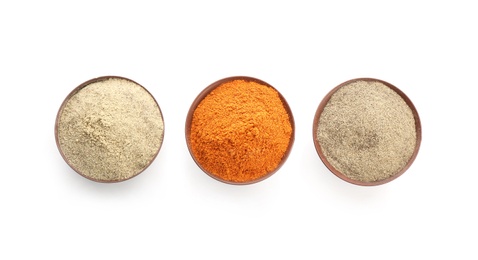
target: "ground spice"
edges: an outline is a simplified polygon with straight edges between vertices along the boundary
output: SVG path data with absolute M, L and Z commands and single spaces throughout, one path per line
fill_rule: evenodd
M 402 97 L 389 87 L 378 81 L 366 81 L 361 80 L 352 82 L 341 87 L 333 94 L 321 113 L 317 129 L 317 140 L 328 162 L 337 170 L 352 180 L 364 182 L 377 182 L 388 178 L 396 174 L 404 168 L 413 155 L 417 140 L 417 135 L 413 113 Z
M 282 102 L 277 91 L 270 87 L 253 81 L 241 80 L 234 80 L 222 84 L 205 97 L 199 104 L 195 110 L 192 118 L 190 136 L 190 148 L 197 162 L 209 173 L 224 181 L 236 183 L 246 183 L 260 179 L 276 169 L 284 157 L 291 141 L 292 133 L 291 119 Z
M 152 162 L 159 150 L 163 137 L 163 120 L 159 107 L 154 99 L 146 89 L 134 82 L 123 78 L 115 77 L 104 77 L 80 87 L 72 92 L 62 105 L 58 114 L 56 128 L 58 145 L 63 156 L 70 166 L 82 175 L 90 179 L 101 182 L 113 182 L 122 181 L 135 176 L 141 172 Z

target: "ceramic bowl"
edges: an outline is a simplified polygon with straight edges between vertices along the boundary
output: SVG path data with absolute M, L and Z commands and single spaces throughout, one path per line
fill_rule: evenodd
M 63 102 L 60 107 L 56 118 L 55 127 L 55 136 L 56 144 L 61 155 L 67 164 L 76 172 L 82 176 L 90 180 L 97 182 L 106 183 L 110 183 L 121 182 L 132 178 L 138 175 L 150 166 L 150 165 L 155 159 L 159 152 L 163 142 L 164 138 L 164 118 L 162 114 L 161 110 L 157 102 L 148 90 L 136 82 L 130 79 L 124 77 L 116 76 L 103 76 L 101 77 L 93 78 L 81 84 L 70 92 Z M 132 82 L 141 87 L 146 93 L 150 95 L 154 102 L 158 107 L 162 122 L 163 126 L 163 130 L 160 136 L 161 141 L 158 145 L 157 150 L 152 158 L 144 167 L 137 171 L 127 175 L 131 177 L 121 179 L 104 179 L 94 178 L 83 172 L 75 167 L 71 160 L 64 152 L 59 140 L 59 127 L 60 119 L 65 107 L 72 97 L 73 97 L 83 89 L 91 84 L 98 82 L 104 81 L 111 79 L 120 79 Z M 117 140 L 120 142 L 122 140 Z
M 323 99 L 317 108 L 313 122 L 313 142 L 316 150 L 321 160 L 330 171 L 339 178 L 345 181 L 356 185 L 365 186 L 374 186 L 384 184 L 396 179 L 404 173 L 413 163 L 418 153 L 422 137 L 420 120 L 416 109 L 411 100 L 399 89 L 393 85 L 385 81 L 373 78 L 356 78 L 342 83 L 331 90 Z M 372 182 L 367 182 L 349 178 L 349 177 L 332 166 L 327 157 L 325 156 L 321 146 L 317 138 L 317 133 L 319 124 L 319 120 L 324 109 L 330 99 L 339 89 L 356 81 L 380 82 L 396 92 L 405 102 L 411 110 L 414 118 L 416 137 L 416 144 L 412 155 L 404 167 L 399 171 L 388 178 Z
M 191 106 L 187 115 L 185 127 L 185 131 L 187 146 L 189 150 L 190 154 L 197 165 L 201 170 L 214 179 L 224 183 L 238 185 L 243 185 L 256 183 L 264 180 L 268 178 L 278 171 L 285 162 L 289 155 L 294 142 L 295 127 L 292 112 L 287 102 L 280 92 L 268 83 L 256 78 L 245 76 L 234 76 L 221 79 L 211 84 L 207 87 L 201 92 L 199 94 L 193 102 Z M 190 138 L 191 132 L 191 124 L 193 119 L 193 115 L 196 109 L 202 100 L 207 96 L 215 89 L 220 86 L 224 83 L 229 82 L 235 80 L 242 80 L 254 82 L 267 86 L 273 89 L 277 92 L 279 97 L 282 102 L 283 106 L 288 114 L 290 122 L 292 129 L 290 140 L 286 151 L 280 162 L 276 168 L 260 178 L 245 182 L 236 182 L 225 180 L 207 171 L 201 164 L 194 155 L 191 148 Z M 216 159 L 221 160 L 221 157 Z

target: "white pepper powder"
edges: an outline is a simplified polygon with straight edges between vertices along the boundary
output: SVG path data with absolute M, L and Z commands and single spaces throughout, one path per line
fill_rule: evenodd
M 59 111 L 56 128 L 59 148 L 68 164 L 80 174 L 90 179 L 101 182 L 118 182 L 134 177 L 145 169 L 154 159 L 160 148 L 163 138 L 163 119 L 159 107 L 154 99 L 146 89 L 134 82 L 124 78 L 116 77 L 104 77 L 74 91 L 65 101 Z
M 376 182 L 389 178 L 402 170 L 413 155 L 417 140 L 417 136 L 413 112 L 401 96 L 392 89 L 379 81 L 369 81 L 361 80 L 352 82 L 339 88 L 331 97 L 320 116 L 317 129 L 317 140 L 328 162 L 337 170 L 352 180 L 364 182 Z

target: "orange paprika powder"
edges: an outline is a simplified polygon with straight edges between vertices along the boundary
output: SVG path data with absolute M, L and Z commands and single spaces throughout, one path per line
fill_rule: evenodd
M 190 149 L 196 161 L 208 174 L 217 179 L 230 183 L 252 183 L 266 178 L 282 164 L 293 142 L 293 118 L 287 105 L 276 89 L 252 78 L 242 77 L 239 79 L 226 81 L 211 91 L 197 106 L 192 116 L 189 139 Z

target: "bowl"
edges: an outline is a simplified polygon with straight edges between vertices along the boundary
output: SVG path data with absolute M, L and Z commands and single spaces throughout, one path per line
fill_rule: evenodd
M 284 97 L 273 86 L 259 79 L 246 76 L 234 76 L 221 79 L 211 84 L 200 93 L 193 102 L 187 115 L 185 127 L 186 143 L 191 156 L 200 169 L 214 179 L 227 184 L 242 185 L 257 183 L 266 179 L 278 171 L 287 159 L 293 146 L 295 130 L 294 119 L 290 108 Z
M 93 181 L 105 183 L 112 183 L 124 181 L 133 178 L 145 170 L 153 162 L 160 150 L 164 136 L 164 122 L 161 110 L 157 102 L 148 90 L 139 84 L 127 78 L 116 76 L 103 76 L 86 81 L 71 91 L 60 106 L 55 123 L 55 138 L 57 146 L 62 157 L 73 170 L 82 176 Z
M 356 78 L 342 83 L 331 90 L 323 99 L 317 108 L 313 122 L 313 140 L 315 148 L 321 160 L 332 173 L 344 181 L 361 186 L 374 186 L 387 183 L 401 176 L 413 163 L 418 153 L 422 137 L 420 119 L 417 111 L 411 100 L 399 89 L 393 85 L 385 81 L 373 78 Z

